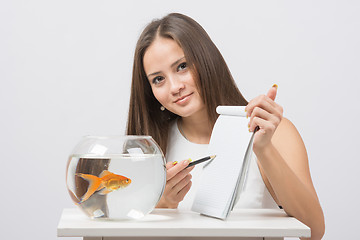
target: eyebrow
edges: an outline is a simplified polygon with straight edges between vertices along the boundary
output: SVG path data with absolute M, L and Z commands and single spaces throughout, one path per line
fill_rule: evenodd
M 173 63 L 171 64 L 171 68 L 178 64 L 180 62 L 184 59 L 185 59 L 185 57 L 181 57 L 181 58 L 177 60 Z M 146 76 L 148 77 L 159 74 L 162 72 L 160 71 L 156 72 L 155 72 L 148 75 Z

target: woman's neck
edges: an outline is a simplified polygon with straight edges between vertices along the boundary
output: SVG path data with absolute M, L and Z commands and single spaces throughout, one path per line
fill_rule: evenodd
M 178 126 L 180 130 L 180 131 L 187 140 L 194 143 L 201 144 L 207 144 L 209 143 L 212 131 L 212 126 L 206 114 L 206 116 L 200 117 L 188 117 L 180 118 L 178 121 Z

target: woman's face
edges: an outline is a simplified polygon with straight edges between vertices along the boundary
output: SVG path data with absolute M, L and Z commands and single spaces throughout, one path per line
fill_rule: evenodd
M 149 46 L 144 55 L 143 62 L 145 72 L 152 89 L 154 95 L 159 102 L 168 110 L 182 117 L 187 117 L 192 116 L 202 110 L 205 110 L 203 101 L 202 100 L 197 89 L 196 84 L 190 70 L 187 65 L 182 48 L 172 39 L 157 37 L 153 43 Z

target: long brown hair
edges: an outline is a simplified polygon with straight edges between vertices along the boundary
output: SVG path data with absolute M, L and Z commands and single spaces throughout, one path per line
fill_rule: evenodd
M 145 52 L 157 37 L 170 38 L 177 42 L 184 52 L 185 58 L 195 80 L 196 81 L 198 90 L 205 104 L 210 122 L 214 125 L 217 118 L 216 107 L 219 105 L 237 105 L 244 106 L 248 103 L 240 92 L 221 54 L 204 29 L 195 21 L 190 17 L 177 13 L 172 13 L 160 19 L 155 20 L 148 24 L 140 36 L 135 49 L 131 91 L 127 130 L 127 135 L 150 135 L 160 146 L 165 155 L 166 151 L 169 127 L 171 122 L 179 116 L 166 110 L 162 112 L 160 109 L 161 105 L 154 96 L 151 87 L 144 70 L 143 59 Z

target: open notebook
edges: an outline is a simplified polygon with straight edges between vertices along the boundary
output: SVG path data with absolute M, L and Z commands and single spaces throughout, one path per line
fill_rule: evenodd
M 219 106 L 216 110 L 220 115 L 214 126 L 209 145 L 209 154 L 216 155 L 215 159 L 204 167 L 203 173 L 198 190 L 196 194 L 192 208 L 193 211 L 206 215 L 222 219 L 226 219 L 236 203 L 239 197 L 241 197 L 241 192 L 245 185 L 246 178 L 252 156 L 253 134 L 248 131 L 248 125 L 249 119 L 246 119 L 245 106 Z

